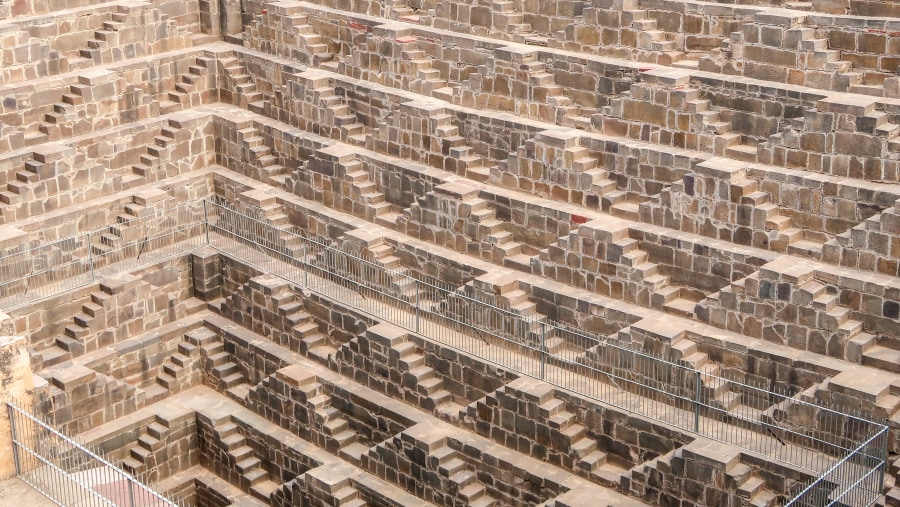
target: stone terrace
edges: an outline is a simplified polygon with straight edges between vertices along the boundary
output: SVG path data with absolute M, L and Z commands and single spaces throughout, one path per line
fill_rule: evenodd
M 782 506 L 819 472 L 786 462 L 777 455 L 639 415 L 646 392 L 609 379 L 634 374 L 613 357 L 614 345 L 679 363 L 707 402 L 728 434 L 763 420 L 778 432 L 753 438 L 779 440 L 792 431 L 829 439 L 853 438 L 852 428 L 827 426 L 826 407 L 885 422 L 890 426 L 889 464 L 879 505 L 900 506 L 900 321 L 900 11 L 895 2 L 872 0 L 703 2 L 691 0 L 319 0 L 0 0 L 0 311 L 4 331 L 27 338 L 36 409 L 166 494 L 195 506 L 611 506 Z M 367 311 L 364 289 L 333 300 L 303 289 L 222 248 L 174 249 L 210 234 L 196 226 L 218 202 L 279 231 L 258 240 L 270 250 L 303 256 L 302 235 L 386 268 L 384 291 L 447 318 L 467 321 L 491 332 L 456 343 L 408 331 Z M 551 323 L 603 340 L 589 345 L 559 333 L 545 342 L 548 351 L 582 369 L 551 362 L 544 382 L 527 369 L 502 366 L 500 356 L 530 365 L 528 352 L 502 344 L 503 324 L 466 310 L 467 297 L 490 303 L 530 322 L 528 340 Z M 585 395 L 600 384 L 627 400 L 614 406 Z M 214 239 L 247 232 L 247 223 L 219 223 Z M 437 280 L 445 289 L 421 296 L 411 278 Z M 82 284 L 79 272 L 87 257 L 101 277 Z M 770 398 L 738 383 L 782 393 Z M 583 376 L 589 366 L 606 374 Z

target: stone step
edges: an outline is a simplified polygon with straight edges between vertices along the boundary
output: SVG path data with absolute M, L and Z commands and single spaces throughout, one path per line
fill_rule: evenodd
M 589 472 L 593 472 L 608 461 L 608 456 L 604 451 L 594 450 L 579 460 L 577 465 L 579 469 Z
M 250 494 L 255 497 L 265 501 L 269 501 L 271 495 L 280 485 L 272 480 L 264 479 L 253 484 L 250 488 Z
M 894 373 L 900 373 L 900 350 L 892 349 L 883 345 L 876 344 L 872 346 L 862 354 L 862 364 L 866 366 L 870 366 Z

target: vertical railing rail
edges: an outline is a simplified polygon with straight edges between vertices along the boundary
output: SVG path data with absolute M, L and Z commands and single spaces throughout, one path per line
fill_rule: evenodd
M 702 374 L 699 370 L 696 371 L 695 380 L 696 385 L 694 399 L 694 432 L 699 433 L 700 418 L 700 414 L 702 402 L 701 403 L 702 385 Z
M 89 258 L 90 274 L 90 283 L 95 283 L 95 269 L 94 264 L 93 249 L 91 246 L 91 234 L 87 232 L 86 236 L 86 240 L 87 250 Z
M 209 224 L 208 207 L 208 202 L 205 198 L 203 201 L 203 211 L 205 230 L 206 242 L 207 246 L 211 244 L 210 239 Z

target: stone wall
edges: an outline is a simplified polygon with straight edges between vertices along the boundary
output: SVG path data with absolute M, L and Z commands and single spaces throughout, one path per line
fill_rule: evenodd
M 157 116 L 195 105 L 213 102 L 218 98 L 215 87 L 215 69 L 206 68 L 210 61 L 202 59 L 199 53 L 189 53 L 176 56 L 147 57 L 143 62 L 118 64 L 102 69 L 84 70 L 60 79 L 43 78 L 41 93 L 33 93 L 29 85 L 12 85 L 5 90 L 6 98 L 0 111 L 0 120 L 6 124 L 0 140 L 0 153 L 53 140 L 91 133 L 133 121 Z M 158 86 L 148 87 L 150 73 L 158 78 Z
M 702 312 L 711 323 L 752 336 L 833 357 L 844 358 L 857 362 L 863 361 L 863 356 L 875 343 L 895 345 L 898 319 L 897 289 L 892 282 L 875 285 L 824 266 L 819 269 L 813 264 L 803 265 L 784 257 L 761 267 L 757 275 L 741 280 L 705 301 L 708 311 Z M 738 309 L 752 307 L 754 312 Z
M 198 2 L 162 2 L 149 6 L 90 6 L 34 18 L 27 23 L 17 23 L 14 19 L 0 25 L 0 36 L 4 41 L 4 49 L 2 82 L 9 83 L 49 76 L 122 60 L 188 48 L 193 45 L 192 35 L 199 31 Z M 60 26 L 70 27 L 61 30 Z
M 105 280 L 98 286 L 91 286 L 74 293 L 54 297 L 53 304 L 46 305 L 42 312 L 23 312 L 15 318 L 17 329 L 29 334 L 31 347 L 44 354 L 43 363 L 48 366 L 61 360 L 68 353 L 76 356 L 104 347 L 188 315 L 200 308 L 191 300 L 192 290 L 188 273 L 190 266 L 186 259 L 177 259 L 132 275 L 126 274 Z
M 199 463 L 244 491 L 250 491 L 256 488 L 258 496 L 267 496 L 279 484 L 289 481 L 311 468 L 318 466 L 322 463 L 304 453 L 290 444 L 297 439 L 284 430 L 278 430 L 267 435 L 244 420 L 227 418 L 215 420 L 200 415 L 197 419 L 198 444 Z M 246 459 L 255 459 L 255 466 L 248 466 L 242 462 Z M 271 438 L 276 436 L 288 438 Z
M 798 494 L 809 477 L 799 471 L 770 462 L 761 462 L 744 455 L 735 448 L 703 439 L 699 439 L 641 466 L 635 467 L 623 481 L 623 489 L 649 503 L 662 505 L 671 502 L 693 502 L 703 504 L 752 505 L 757 504 L 770 505 L 781 502 Z

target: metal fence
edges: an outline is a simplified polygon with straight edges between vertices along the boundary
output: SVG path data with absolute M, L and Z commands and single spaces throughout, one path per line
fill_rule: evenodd
M 787 503 L 785 507 L 858 506 L 866 506 L 874 504 L 882 494 L 887 455 L 888 428 L 886 426 L 876 435 L 861 445 L 857 450 L 835 464 L 818 477 L 809 481 L 805 488 Z
M 0 308 L 9 310 L 100 281 L 110 276 L 133 270 L 190 252 L 208 243 L 205 233 L 204 203 L 200 201 L 154 211 L 129 221 L 120 221 L 111 226 L 77 236 L 26 249 L 0 258 Z
M 187 214 L 189 218 L 152 237 L 160 240 L 152 243 L 150 233 L 127 247 L 120 247 L 121 258 L 103 264 L 107 272 L 130 269 L 142 257 L 138 250 L 151 251 L 155 263 L 162 253 L 176 255 L 207 244 L 236 259 L 273 274 L 314 293 L 501 366 L 622 409 L 798 468 L 814 478 L 793 502 L 800 506 L 826 498 L 848 505 L 867 505 L 878 499 L 887 457 L 887 431 L 885 425 L 809 402 L 796 392 L 777 392 L 720 375 L 713 365 L 675 361 L 639 350 L 637 344 L 624 343 L 530 314 L 527 305 L 508 305 L 470 285 L 460 287 L 398 269 L 390 269 L 357 253 L 336 248 L 317 238 L 306 237 L 267 222 L 264 217 L 220 202 L 204 201 Z
M 7 403 L 13 447 L 13 456 L 17 474 L 22 480 L 61 506 L 93 507 L 180 507 L 179 503 L 162 496 L 96 453 L 65 435 L 13 403 Z

